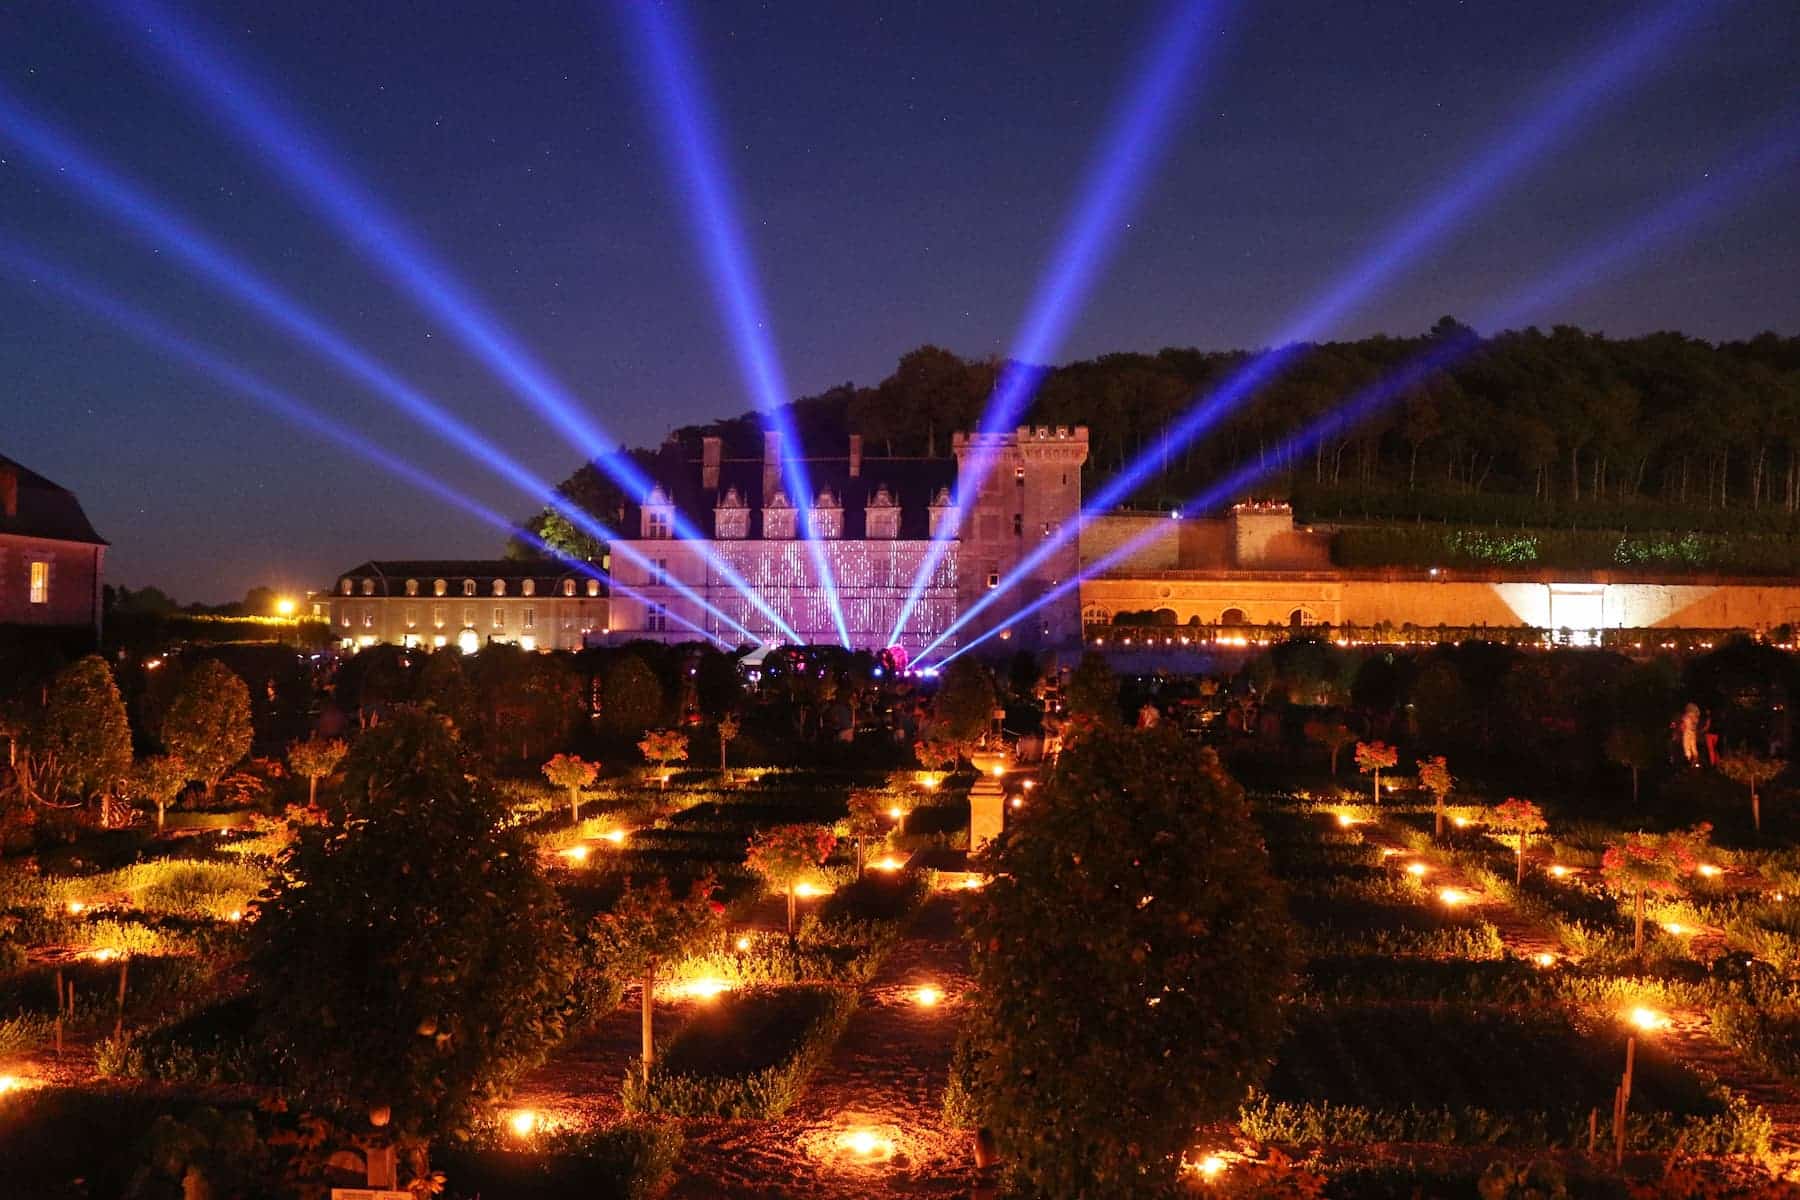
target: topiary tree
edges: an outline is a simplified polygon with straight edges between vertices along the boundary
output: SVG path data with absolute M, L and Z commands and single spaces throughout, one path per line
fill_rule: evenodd
M 1747 749 L 1726 753 L 1718 760 L 1718 768 L 1727 778 L 1749 787 L 1754 828 L 1760 834 L 1760 786 L 1778 776 L 1785 767 L 1780 760 L 1763 757 Z
M 822 826 L 807 824 L 789 824 L 771 828 L 750 838 L 747 849 L 746 864 L 772 890 L 786 894 L 787 935 L 792 943 L 796 934 L 796 907 L 795 888 L 822 865 L 836 847 L 836 836 L 831 830 Z
M 1420 786 L 1432 793 L 1434 800 L 1434 836 L 1440 840 L 1444 835 L 1444 825 L 1446 817 L 1445 804 L 1447 796 L 1454 786 L 1454 780 L 1448 769 L 1445 757 L 1438 756 L 1417 762 Z
M 1681 880 L 1698 868 L 1700 854 L 1710 835 L 1711 825 L 1702 824 L 1688 831 L 1656 835 L 1636 833 L 1609 844 L 1602 859 L 1603 877 L 1610 888 L 1634 900 L 1634 953 L 1642 954 L 1647 895 L 1652 892 L 1669 893 L 1678 890 Z
M 211 797 L 220 779 L 248 754 L 253 738 L 248 690 L 242 679 L 217 660 L 205 659 L 184 676 L 163 723 L 162 738 L 167 750 L 183 759 Z
M 656 764 L 661 785 L 666 789 L 669 774 L 667 768 L 669 763 L 686 761 L 688 754 L 687 736 L 676 730 L 658 730 L 649 732 L 637 745 L 646 760 Z
M 1308 721 L 1304 727 L 1304 733 L 1308 740 L 1325 748 L 1329 755 L 1331 776 L 1335 777 L 1338 769 L 1339 756 L 1343 748 L 1357 740 L 1355 734 L 1342 721 Z
M 1383 742 L 1364 742 L 1358 741 L 1355 750 L 1355 760 L 1360 772 L 1373 775 L 1373 793 L 1375 805 L 1380 805 L 1380 770 L 1391 768 L 1397 763 L 1397 749 Z
M 260 1031 L 286 1072 L 286 1085 L 300 1102 L 360 1121 L 375 1109 L 389 1110 L 395 1133 L 422 1148 L 431 1137 L 467 1122 L 479 1106 L 538 1060 L 559 1034 L 570 1003 L 576 958 L 567 919 L 523 830 L 510 826 L 507 807 L 441 715 L 403 708 L 359 739 L 345 767 L 375 801 L 342 823 L 301 828 L 257 912 L 249 960 L 260 1003 Z
M 638 888 L 628 879 L 623 893 L 611 909 L 594 919 L 592 934 L 597 956 L 606 970 L 616 978 L 636 978 L 641 983 L 641 1073 L 647 1084 L 654 1063 L 653 1000 L 656 986 L 662 967 L 700 947 L 725 911 L 712 897 L 717 885 L 709 874 L 692 883 L 685 897 L 676 899 L 666 878 L 658 877 Z
M 348 744 L 342 739 L 321 737 L 316 734 L 304 742 L 297 741 L 289 746 L 287 760 L 291 770 L 308 780 L 308 808 L 317 808 L 318 782 L 332 773 L 348 752 Z
M 61 669 L 50 683 L 46 707 L 34 740 L 39 753 L 53 756 L 65 773 L 61 784 L 84 799 L 110 796 L 132 769 L 131 735 L 125 707 L 110 668 L 99 655 L 89 655 Z
M 963 657 L 955 660 L 944 669 L 933 704 L 930 731 L 932 738 L 955 747 L 957 758 L 967 758 L 981 743 L 987 733 L 996 703 L 996 693 L 992 677 L 985 667 L 971 658 Z
M 740 718 L 734 713 L 728 713 L 719 720 L 717 728 L 718 731 L 721 775 L 729 771 L 727 756 L 728 745 L 738 737 L 741 731 Z
M 577 756 L 559 752 L 543 765 L 542 772 L 551 784 L 567 790 L 573 822 L 579 823 L 580 789 L 592 785 L 598 774 L 600 764 L 587 761 Z
M 1633 805 L 1639 802 L 1640 772 L 1656 765 L 1663 752 L 1663 740 L 1640 724 L 1615 724 L 1605 739 L 1604 754 L 1609 761 L 1628 768 L 1631 776 Z
M 1066 694 L 1065 705 L 1070 716 L 1105 726 L 1116 725 L 1119 721 L 1119 683 L 1106 659 L 1092 651 L 1085 653 L 1071 674 Z
M 921 766 L 927 770 L 935 771 L 947 768 L 954 770 L 958 760 L 958 748 L 948 742 L 928 736 L 914 743 L 914 751 L 916 759 Z
M 851 792 L 848 802 L 848 816 L 845 823 L 848 836 L 854 841 L 856 878 L 860 881 L 864 876 L 865 846 L 870 839 L 887 836 L 893 819 L 889 814 L 889 809 L 895 806 L 892 799 L 884 790 L 871 788 L 857 788 Z
M 1538 805 L 1530 801 L 1516 798 L 1509 798 L 1494 809 L 1489 820 L 1496 828 L 1517 838 L 1517 859 L 1516 884 L 1522 885 L 1528 837 L 1547 828 L 1547 821 Z
M 967 898 L 967 926 L 976 982 L 972 1019 L 975 1105 L 1011 1162 L 1025 1194 L 1063 1197 L 1161 1197 L 1175 1194 L 1179 1160 L 1197 1125 L 1231 1119 L 1247 1090 L 1265 1074 L 1282 1032 L 1281 1001 L 1293 982 L 1298 958 L 1286 907 L 1241 789 L 1225 775 L 1215 754 L 1169 730 L 1096 730 L 1066 752 L 1034 798 L 1032 821 L 1008 830 L 987 857 L 991 883 Z
M 146 757 L 137 764 L 132 773 L 131 780 L 135 795 L 155 806 L 156 814 L 156 826 L 159 834 L 165 829 L 166 810 L 190 780 L 189 769 L 184 761 L 174 755 L 164 754 Z

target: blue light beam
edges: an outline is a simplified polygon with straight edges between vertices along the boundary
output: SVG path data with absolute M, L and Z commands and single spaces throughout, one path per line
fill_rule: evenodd
M 1116 506 L 1158 471 L 1157 463 L 1210 431 L 1280 372 L 1313 340 L 1391 277 L 1452 231 L 1468 212 L 1541 156 L 1599 101 L 1630 83 L 1665 52 L 1705 5 L 1697 0 L 1677 0 L 1660 8 L 1651 19 L 1630 21 L 1626 33 L 1570 69 L 1518 126 L 1478 155 L 1467 171 L 1377 238 L 1377 248 L 1354 264 L 1270 343 L 1276 347 L 1257 355 L 1164 431 L 1154 447 L 1117 475 L 1086 505 L 1076 521 L 1065 523 L 920 652 L 927 655 L 1030 576 L 1029 572 L 1074 536 L 1085 521 Z
M 173 330 L 94 285 L 0 237 L 0 263 L 27 283 L 46 287 L 67 304 L 87 311 L 113 331 L 122 331 L 149 348 L 181 362 L 185 367 L 252 401 L 291 424 L 347 450 L 494 527 L 519 538 L 584 575 L 605 584 L 611 593 L 647 601 L 641 594 L 613 579 L 607 572 L 556 549 L 493 510 L 468 497 L 320 413 L 265 380 L 208 349 L 183 338 Z M 670 618 L 723 649 L 733 648 L 726 641 L 672 612 Z
M 978 425 L 979 432 L 1002 434 L 1013 429 L 1049 369 L 1042 365 L 1055 356 L 1086 297 L 1113 252 L 1183 103 L 1203 70 L 1201 49 L 1218 7 L 1214 0 L 1180 0 L 1170 5 L 1131 72 L 1135 82 L 1112 115 L 1099 151 L 1087 169 L 1084 185 L 1062 231 L 1057 250 L 1041 279 Z M 956 503 L 944 519 L 914 577 L 888 641 L 896 645 L 937 566 L 959 534 L 968 510 L 995 465 L 995 456 L 979 444 L 971 450 L 956 487 Z
M 445 324 L 471 354 L 574 444 L 628 495 L 645 497 L 652 482 L 562 384 L 398 218 L 331 153 L 330 149 L 217 43 L 167 7 L 152 0 L 110 0 L 123 20 L 143 30 L 133 46 L 147 46 L 170 67 L 209 118 L 217 119 L 320 214 L 356 250 L 380 269 L 391 284 Z M 673 530 L 679 539 L 690 541 L 720 578 L 741 594 L 785 636 L 798 640 L 793 630 L 728 563 L 708 547 L 706 536 L 678 509 Z
M 674 0 L 655 2 L 621 1 L 621 11 L 639 41 L 665 153 L 682 182 L 689 219 L 708 265 L 714 298 L 731 339 L 742 374 L 757 405 L 779 439 L 783 484 L 793 503 L 807 552 L 841 643 L 847 648 L 851 642 L 830 564 L 810 519 L 813 499 L 799 440 L 786 407 L 790 395 L 770 333 L 770 323 L 735 211 L 722 156 L 709 132 L 715 124 L 702 83 L 691 67 L 693 59 Z
M 102 211 L 112 214 L 153 250 L 172 249 L 202 278 L 251 307 L 265 320 L 316 351 L 451 444 L 546 507 L 558 511 L 584 532 L 610 545 L 627 560 L 653 574 L 656 569 L 639 551 L 619 543 L 618 535 L 534 476 L 531 472 L 309 313 L 274 285 L 186 221 L 162 207 L 52 127 L 0 91 L 0 127 L 51 178 Z M 715 615 L 723 624 L 753 642 L 760 639 L 685 585 L 671 580 L 670 589 Z
M 1591 244 L 1563 266 L 1514 293 L 1479 320 L 1486 327 L 1502 329 L 1590 285 L 1655 245 L 1720 212 L 1725 206 L 1800 153 L 1800 141 L 1791 118 L 1782 122 L 1788 129 L 1732 165 L 1663 204 L 1621 232 Z M 1244 465 L 1190 499 L 1184 507 L 1201 512 L 1234 497 L 1274 468 L 1263 464 L 1285 461 L 1348 429 L 1479 348 L 1480 338 L 1454 335 L 1409 360 L 1397 370 L 1351 395 L 1340 405 L 1279 444 L 1266 458 Z M 1152 527 L 1120 545 L 1057 587 L 1025 605 L 939 662 L 939 667 L 1078 588 L 1084 580 L 1099 576 L 1149 546 L 1162 532 Z

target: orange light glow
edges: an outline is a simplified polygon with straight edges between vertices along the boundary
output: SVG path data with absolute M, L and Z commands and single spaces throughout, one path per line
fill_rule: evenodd
M 85 911 L 87 906 L 83 902 L 76 900 L 70 900 L 66 906 L 66 911 L 71 915 L 79 915 Z
M 726 981 L 711 977 L 705 977 L 685 983 L 679 990 L 680 994 L 694 999 L 709 1000 L 732 989 L 732 985 Z
M 1551 875 L 1558 878 L 1564 878 L 1570 874 L 1570 868 L 1561 864 L 1552 864 L 1548 869 Z
M 741 936 L 736 939 L 735 945 L 738 952 L 747 952 L 751 947 L 751 939 L 746 936 Z
M 523 1138 L 528 1137 L 539 1128 L 539 1117 L 533 1110 L 523 1109 L 514 1112 L 507 1118 L 507 1124 L 514 1135 Z
M 900 860 L 891 856 L 885 856 L 868 864 L 870 868 L 887 872 L 896 871 L 902 868 L 905 864 Z
M 921 1007 L 935 1007 L 943 999 L 943 992 L 934 985 L 922 985 L 914 991 L 914 1000 Z
M 1639 1006 L 1633 1009 L 1628 1015 L 1629 1022 L 1639 1028 L 1646 1031 L 1653 1031 L 1667 1027 L 1670 1023 L 1670 1019 L 1665 1015 L 1648 1008 Z
M 870 1162 L 886 1161 L 894 1155 L 894 1141 L 874 1130 L 866 1128 L 854 1128 L 841 1133 L 837 1139 L 837 1148 L 861 1161 Z
M 1348 828 L 1353 826 L 1358 823 L 1356 818 L 1347 813 L 1338 813 L 1336 816 L 1337 823 L 1342 827 Z
M 1416 877 L 1422 877 L 1431 869 L 1424 863 L 1415 861 L 1407 864 L 1406 869 L 1408 873 Z
M 584 845 L 571 847 L 560 851 L 561 855 L 575 864 L 584 864 L 588 859 L 590 852 L 590 848 Z
M 1700 875 L 1710 878 L 1720 876 L 1721 870 L 1718 866 L 1711 864 L 1701 864 L 1697 869 Z
M 621 845 L 626 839 L 627 835 L 627 831 L 623 829 L 614 829 L 607 832 L 604 836 L 605 840 L 614 845 Z
M 1557 961 L 1556 956 L 1550 953 L 1543 952 L 1535 955 L 1533 960 L 1536 965 L 1541 968 L 1549 968 L 1554 966 Z
M 902 808 L 895 806 L 888 809 L 888 815 L 890 819 L 897 821 L 901 820 L 904 814 Z
M 1438 894 L 1441 901 L 1445 904 L 1452 907 L 1467 903 L 1472 899 L 1469 894 L 1458 889 L 1447 887 L 1440 889 Z

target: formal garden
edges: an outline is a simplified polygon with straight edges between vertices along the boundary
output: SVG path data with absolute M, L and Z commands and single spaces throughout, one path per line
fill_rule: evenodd
M 48 665 L 3 708 L 9 750 L 0 805 L 0 1144 L 13 1194 L 53 1197 L 326 1196 L 334 1186 L 465 1197 L 602 1196 L 1781 1196 L 1800 1167 L 1800 830 L 1784 765 L 1789 655 L 1750 645 L 1679 661 L 1454 646 L 1407 657 L 1297 643 L 1207 678 L 1119 678 L 1097 656 L 1048 676 L 1027 661 L 964 662 L 934 681 L 896 677 L 867 655 L 786 651 L 751 679 L 724 655 L 654 646 L 559 657 L 496 647 L 469 658 L 377 650 L 331 665 L 226 651 Z M 1003 821 L 1005 833 L 971 857 L 969 835 Z

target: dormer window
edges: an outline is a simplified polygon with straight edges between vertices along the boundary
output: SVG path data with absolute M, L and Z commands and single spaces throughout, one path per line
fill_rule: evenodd
M 590 579 L 587 583 L 587 593 L 589 597 L 598 597 L 600 593 L 600 585 L 598 580 Z
M 573 597 L 576 593 L 576 581 L 571 579 L 562 581 L 562 594 L 566 597 Z
M 763 511 L 763 536 L 768 539 L 792 540 L 796 535 L 796 512 L 783 492 L 778 489 L 766 502 Z
M 419 581 L 415 579 L 408 579 L 405 583 L 405 594 L 408 596 L 417 596 L 419 593 Z
M 447 594 L 447 581 L 441 578 L 434 580 L 433 586 L 433 594 L 437 596 L 443 596 Z
M 521 584 L 521 594 L 528 597 L 535 595 L 535 580 L 529 579 L 524 579 Z
M 495 579 L 492 584 L 492 594 L 497 597 L 506 595 L 506 582 L 502 579 Z
M 809 518 L 809 527 L 814 537 L 832 539 L 841 538 L 843 530 L 843 512 L 841 503 L 830 489 L 823 490 L 814 502 Z
M 374 594 L 374 580 L 371 578 L 366 578 L 361 581 L 361 594 L 365 596 L 370 596 Z
M 352 595 L 354 587 L 352 579 L 347 578 L 341 579 L 339 590 L 342 595 L 347 596 Z
M 934 496 L 929 507 L 929 536 L 935 539 L 939 536 L 941 527 L 953 517 L 954 505 L 947 487 L 941 487 Z
M 463 595 L 467 597 L 474 597 L 477 593 L 477 585 L 475 580 L 471 578 L 463 580 Z
M 715 537 L 719 539 L 742 539 L 748 536 L 749 508 L 738 489 L 734 486 L 728 488 L 723 497 L 715 507 Z
M 900 513 L 899 506 L 885 485 L 881 485 L 868 503 L 865 510 L 865 536 L 869 539 L 894 539 L 898 537 Z
M 641 525 L 641 537 L 650 540 L 663 540 L 673 537 L 673 504 L 668 493 L 658 484 L 653 487 L 642 508 Z

